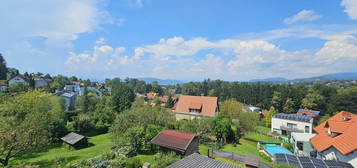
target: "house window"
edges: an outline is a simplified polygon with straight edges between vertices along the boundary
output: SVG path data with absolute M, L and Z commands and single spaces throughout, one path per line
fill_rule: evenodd
M 297 124 L 289 123 L 287 123 L 287 127 L 290 128 L 297 128 Z
M 305 126 L 305 133 L 310 133 L 310 127 L 309 126 Z
M 303 151 L 303 142 L 297 142 L 297 146 L 298 150 Z
M 189 109 L 189 112 L 192 113 L 201 113 L 201 109 Z

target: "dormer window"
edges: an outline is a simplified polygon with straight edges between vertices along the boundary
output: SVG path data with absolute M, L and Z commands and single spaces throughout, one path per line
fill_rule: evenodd
M 189 112 L 194 113 L 201 113 L 202 111 L 202 103 L 198 103 L 192 102 L 191 104 L 190 102 L 189 108 Z

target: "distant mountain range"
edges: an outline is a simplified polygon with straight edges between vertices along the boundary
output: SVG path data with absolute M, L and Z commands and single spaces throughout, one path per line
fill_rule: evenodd
M 292 79 L 291 80 L 284 78 L 280 77 L 261 79 L 257 79 L 249 80 L 249 82 L 310 82 L 314 81 L 331 80 L 357 80 L 357 72 L 344 72 L 342 73 L 337 73 L 327 74 L 319 76 L 306 78 L 302 78 Z
M 161 85 L 173 85 L 186 83 L 186 82 L 178 80 L 165 79 L 153 78 L 147 77 L 145 78 L 137 78 L 137 79 L 145 81 L 147 83 L 151 83 L 155 81 L 156 81 Z

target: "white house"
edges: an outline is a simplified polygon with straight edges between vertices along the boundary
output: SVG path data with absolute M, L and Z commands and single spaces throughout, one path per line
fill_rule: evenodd
M 28 79 L 24 76 L 19 74 L 19 75 L 16 76 L 10 79 L 8 83 L 10 87 L 12 84 L 18 83 L 22 83 L 26 85 L 29 85 Z
M 5 92 L 7 89 L 7 84 L 3 82 L 0 82 L 0 92 Z
M 68 92 L 61 94 L 61 96 L 65 101 L 64 108 L 66 111 L 70 110 L 74 110 L 75 105 L 76 93 L 72 92 L 66 93 Z
M 49 85 L 48 84 L 48 83 L 45 79 L 41 78 L 36 78 L 34 79 L 35 85 L 35 87 L 41 87 Z
M 315 151 L 314 150 L 310 143 L 310 139 L 316 135 L 316 134 L 305 133 L 301 133 L 293 132 L 292 134 L 291 132 L 291 137 L 290 141 L 293 145 L 294 150 L 294 154 L 298 156 L 304 156 L 309 157 L 311 156 L 311 152 Z
M 327 160 L 338 160 L 343 162 L 347 162 L 351 164 L 355 167 L 357 167 L 357 115 L 346 111 L 342 111 L 327 120 L 313 129 L 316 131 L 317 135 L 310 140 L 310 142 L 316 151 L 317 153 L 317 158 L 321 158 Z
M 273 133 L 290 136 L 292 132 L 307 133 L 312 133 L 313 123 L 313 118 L 310 117 L 305 115 L 294 114 L 290 114 L 278 113 L 272 117 L 271 126 L 271 132 Z
M 81 85 L 65 85 L 64 90 L 68 92 L 73 92 L 77 95 L 82 96 L 83 94 L 83 92 L 80 86 Z

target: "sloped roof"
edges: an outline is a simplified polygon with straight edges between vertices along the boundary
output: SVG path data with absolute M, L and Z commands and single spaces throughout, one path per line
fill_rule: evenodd
M 15 79 L 13 78 L 18 77 L 24 80 L 24 81 L 28 81 L 28 78 L 23 75 L 19 74 L 11 78 L 10 79 L 10 80 Z
M 341 112 L 335 115 L 313 129 L 317 132 L 317 136 L 313 137 L 310 141 L 314 148 L 319 152 L 326 150 L 331 147 L 336 148 L 342 154 L 346 155 L 357 150 L 357 115 L 345 111 L 341 111 Z M 328 129 L 332 132 L 340 134 L 334 137 L 328 134 Z M 346 120 L 343 118 L 347 116 L 350 119 Z
M 61 138 L 61 140 L 62 140 L 67 143 L 73 145 L 75 144 L 84 138 L 85 138 L 85 136 L 77 134 L 77 133 L 72 132 L 66 135 L 66 136 Z
M 195 96 L 181 95 L 179 99 L 175 108 L 175 110 L 176 112 L 187 113 L 189 112 L 189 109 L 195 109 L 203 107 L 202 108 L 200 115 L 211 116 L 215 116 L 217 107 L 218 109 L 218 98 L 216 97 L 199 96 Z
M 186 157 L 185 158 L 170 165 L 166 168 L 241 168 L 235 165 L 223 162 L 218 161 L 202 155 L 195 153 L 191 155 Z
M 314 118 L 319 116 L 320 111 L 305 109 L 299 109 L 297 113 L 297 114 L 306 115 Z
M 154 92 L 150 92 L 146 94 L 146 95 L 148 99 L 152 99 L 158 95 L 159 94 Z
M 195 134 L 187 133 L 179 131 L 173 130 L 164 130 L 154 137 L 151 141 L 151 143 L 157 145 L 171 149 L 179 151 L 184 152 L 186 151 L 189 145 L 192 141 L 197 135 Z

